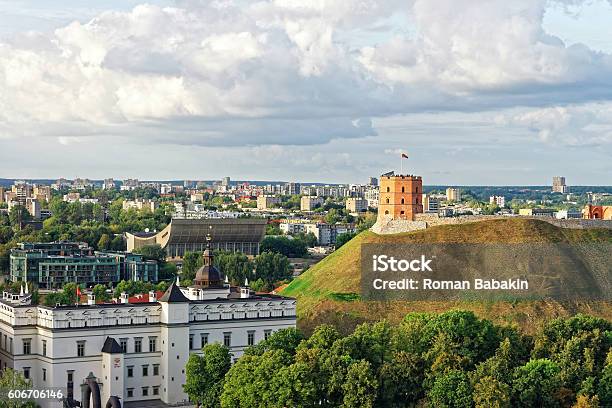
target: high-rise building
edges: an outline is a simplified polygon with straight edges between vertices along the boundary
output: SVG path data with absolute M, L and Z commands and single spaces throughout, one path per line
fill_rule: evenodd
M 554 178 L 553 176 L 552 192 L 558 193 L 562 193 L 564 194 L 569 192 L 569 189 L 567 185 L 566 186 L 566 181 L 565 177 L 559 176 L 555 176 Z
M 121 186 L 121 191 L 130 191 L 134 190 L 138 188 L 140 184 L 138 179 L 127 179 L 125 180 L 124 180 Z
M 379 190 L 377 186 L 371 186 L 365 191 L 364 196 L 364 197 L 368 202 L 368 207 L 373 208 L 378 208 L 379 198 Z
M 317 206 L 321 206 L 324 202 L 323 198 L 319 197 L 313 196 L 306 195 L 308 196 L 302 196 L 300 202 L 300 210 L 303 211 L 313 211 Z
M 368 202 L 365 198 L 357 197 L 349 197 L 346 201 L 345 206 L 346 210 L 353 213 L 358 212 L 363 212 L 368 210 Z
M 280 198 L 274 196 L 266 195 L 261 195 L 257 197 L 257 209 L 262 210 L 269 209 L 274 205 L 278 204 L 281 202 Z
M 223 177 L 221 181 L 221 185 L 227 187 L 230 185 L 230 177 L 228 176 L 224 177 Z
M 423 212 L 422 197 L 423 190 L 421 177 L 412 175 L 396 175 L 392 172 L 382 175 L 380 179 L 378 218 L 383 217 L 389 219 L 413 220 L 415 214 Z
M 505 207 L 505 196 L 490 196 L 489 204 L 495 204 L 500 207 Z
M 368 181 L 368 185 L 371 186 L 378 186 L 378 179 L 375 177 L 369 177 Z
M 50 186 L 40 185 L 34 185 L 33 188 L 33 197 L 39 200 L 40 201 L 50 201 L 51 197 L 51 188 Z
M 439 209 L 439 199 L 435 197 L 433 197 L 428 194 L 423 194 L 422 196 L 423 208 L 424 212 L 429 213 L 437 213 Z
M 104 179 L 103 185 L 103 189 L 106 190 L 112 190 L 116 188 L 115 183 L 113 178 L 106 178 L 108 179 Z
M 458 202 L 461 201 L 461 193 L 459 189 L 450 187 L 446 189 L 446 197 L 447 201 L 454 201 Z
M 285 188 L 286 194 L 291 195 L 295 195 L 300 194 L 301 187 L 300 183 L 290 182 L 286 184 Z
M 24 181 L 16 181 L 12 187 L 12 192 L 15 193 L 15 198 L 17 202 L 21 205 L 25 206 L 27 198 L 31 197 L 32 193 L 32 186 Z

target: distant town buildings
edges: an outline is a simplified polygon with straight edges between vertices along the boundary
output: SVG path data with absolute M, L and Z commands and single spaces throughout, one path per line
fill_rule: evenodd
M 290 182 L 285 185 L 285 193 L 288 195 L 296 195 L 300 194 L 301 190 L 301 184 L 299 183 L 294 182 Z
M 113 178 L 106 178 L 108 179 L 104 179 L 102 188 L 105 190 L 114 190 L 116 187 L 115 182 Z
M 127 180 L 123 180 L 123 181 L 120 188 L 121 191 L 130 191 L 134 190 L 138 188 L 140 184 L 138 179 L 125 179 Z
M 549 208 L 522 208 L 524 209 L 519 209 L 519 215 L 522 216 L 536 216 L 553 217 L 555 212 L 555 209 Z
M 77 178 L 73 180 L 72 184 L 72 188 L 78 190 L 85 190 L 94 186 L 90 179 L 86 179 Z
M 554 176 L 553 179 L 552 188 L 552 192 L 565 194 L 569 192 L 569 189 L 567 185 L 566 186 L 566 181 L 565 177 L 559 176 Z
M 304 233 L 312 233 L 317 239 L 318 245 L 323 246 L 327 246 L 332 245 L 336 243 L 337 236 L 344 233 L 354 232 L 356 230 L 352 227 L 347 225 L 339 224 L 335 225 L 324 223 L 309 223 L 304 225 L 305 229 Z
M 364 198 L 367 200 L 367 204 L 369 208 L 378 208 L 379 200 L 380 196 L 379 189 L 377 186 L 369 186 L 366 190 L 364 194 Z
M 560 219 L 579 219 L 583 217 L 583 215 L 581 211 L 577 210 L 569 209 L 571 210 L 560 210 L 555 213 L 555 218 Z
M 313 211 L 315 208 L 320 207 L 323 205 L 324 201 L 322 197 L 312 196 L 302 196 L 300 200 L 300 210 L 310 212 L 308 211 Z
M 490 204 L 495 204 L 500 207 L 502 208 L 505 207 L 505 196 L 490 196 L 489 201 Z
M 156 261 L 145 261 L 141 255 L 121 252 L 114 253 L 96 252 L 85 243 L 69 242 L 53 242 L 51 243 L 21 243 L 10 252 L 10 276 L 12 282 L 23 281 L 35 282 L 39 287 L 48 289 L 55 288 L 60 288 L 67 283 L 72 282 L 88 286 L 103 283 L 117 282 L 123 279 L 158 281 L 158 266 Z
M 422 198 L 423 190 L 421 176 L 405 175 L 396 175 L 392 172 L 380 176 L 380 194 L 378 210 L 378 217 L 393 220 L 413 220 L 415 214 L 423 212 Z
M 426 213 L 438 213 L 438 212 L 440 208 L 440 199 L 429 194 L 422 194 L 423 210 Z
M 128 200 L 124 201 L 122 205 L 124 210 L 135 209 L 139 210 L 146 209 L 153 212 L 158 208 L 158 202 L 154 200 L 144 199 L 136 199 L 134 200 Z
M 269 209 L 276 205 L 281 203 L 281 199 L 278 197 L 270 195 L 261 195 L 257 197 L 257 209 L 260 210 L 264 210 Z
M 346 199 L 345 208 L 351 213 L 355 213 L 364 212 L 368 210 L 368 202 L 365 198 L 355 197 L 350 197 Z
M 453 201 L 457 202 L 461 201 L 461 193 L 459 189 L 450 187 L 446 189 L 446 200 L 449 201 Z
M 368 186 L 378 187 L 378 179 L 375 177 L 369 177 L 368 182 Z

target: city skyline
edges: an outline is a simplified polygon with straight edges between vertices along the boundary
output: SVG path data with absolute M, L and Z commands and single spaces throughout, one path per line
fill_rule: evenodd
M 0 174 L 4 177 L 40 178 L 85 176 L 98 179 L 123 176 L 152 179 L 220 178 L 228 174 L 237 179 L 284 180 L 356 183 L 399 166 L 399 150 L 411 153 L 405 171 L 423 176 L 428 185 L 548 185 L 552 176 L 564 173 L 572 185 L 609 185 L 612 172 L 612 86 L 612 43 L 608 41 L 612 6 L 608 1 L 495 1 L 485 8 L 479 1 L 372 1 L 322 2 L 306 6 L 297 2 L 222 1 L 206 3 L 193 0 L 163 1 L 102 1 L 93 7 L 79 0 L 63 1 L 61 5 L 31 0 L 14 2 L 0 1 L 0 119 Z

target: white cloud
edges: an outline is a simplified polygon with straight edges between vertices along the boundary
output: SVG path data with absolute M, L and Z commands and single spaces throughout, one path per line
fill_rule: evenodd
M 610 139 L 589 126 L 589 115 L 570 120 L 564 118 L 563 105 L 611 99 L 611 55 L 595 52 L 582 45 L 569 46 L 541 29 L 547 0 L 488 1 L 468 0 L 336 0 L 212 1 L 183 0 L 172 7 L 141 5 L 128 12 L 107 11 L 86 23 L 74 22 L 49 34 L 24 33 L 0 44 L 0 137 L 39 135 L 65 138 L 109 135 L 125 137 L 137 143 L 218 146 L 299 145 L 322 144 L 334 139 L 361 138 L 377 134 L 369 118 L 433 111 L 473 111 L 534 105 L 539 113 L 504 120 L 505 125 L 537 129 L 543 141 L 552 139 L 564 121 L 587 130 L 582 135 L 604 144 Z M 378 43 L 357 48 L 347 38 L 370 30 L 377 32 Z M 397 21 L 410 25 L 398 28 Z

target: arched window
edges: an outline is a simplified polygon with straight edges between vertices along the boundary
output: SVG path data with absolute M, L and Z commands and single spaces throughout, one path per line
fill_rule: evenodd
M 387 205 L 388 204 L 389 204 L 390 201 L 388 197 L 386 200 Z
M 406 187 L 402 186 L 401 191 L 403 194 L 405 192 L 405 188 Z
M 405 199 L 403 197 L 401 200 L 401 204 L 404 204 L 405 203 Z
M 386 190 L 388 192 L 390 192 L 390 187 L 387 187 Z

